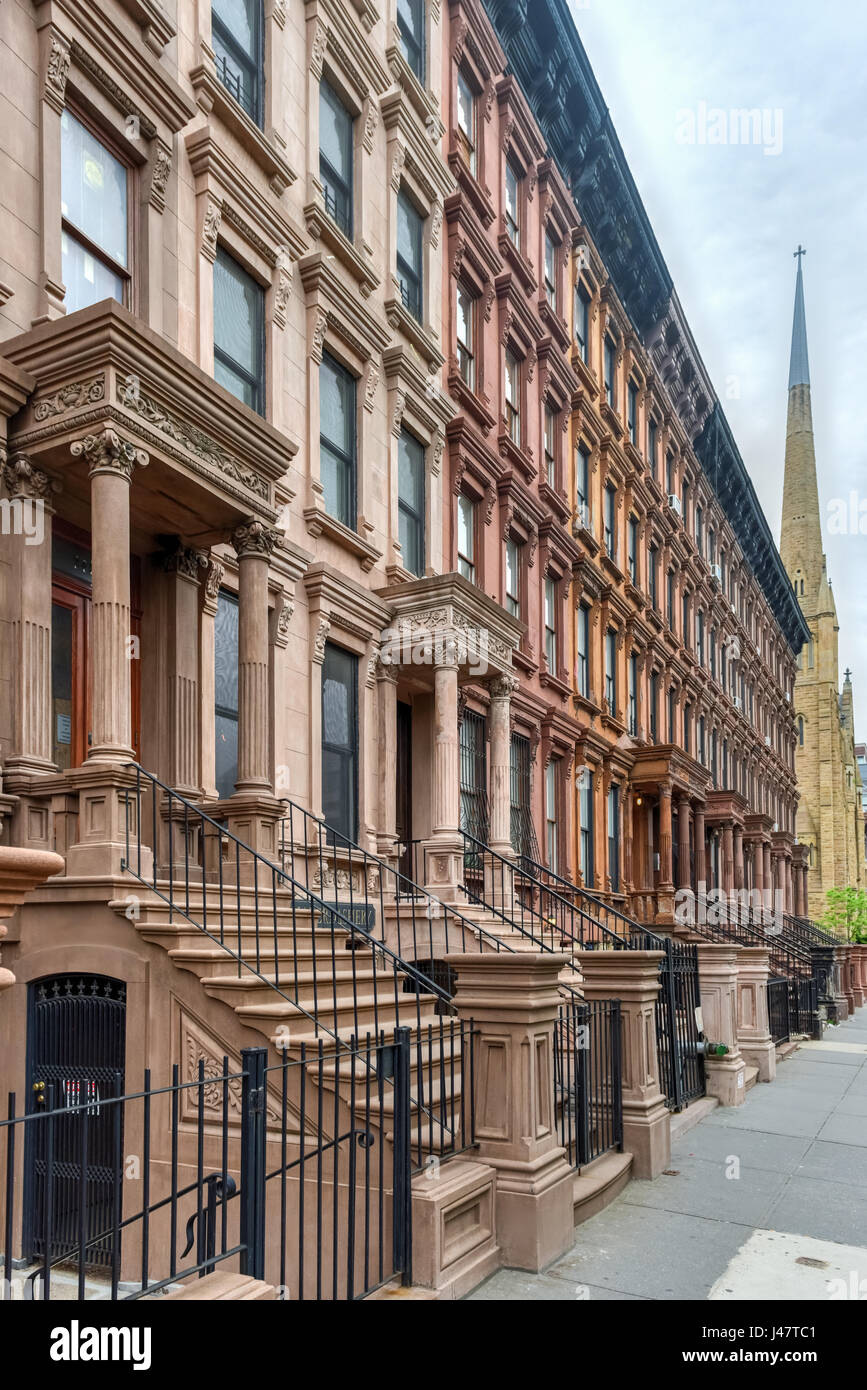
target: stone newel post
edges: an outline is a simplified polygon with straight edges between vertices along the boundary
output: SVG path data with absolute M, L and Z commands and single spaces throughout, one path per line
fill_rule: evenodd
M 584 995 L 587 1000 L 617 998 L 621 1001 L 622 1027 L 622 1070 L 623 1148 L 633 1155 L 633 1177 L 653 1178 L 670 1165 L 670 1116 L 661 1087 L 656 1040 L 655 1007 L 661 985 L 660 970 L 663 951 L 625 951 L 583 951 L 577 955 L 584 978 Z
M 737 948 L 738 979 L 737 984 L 737 1035 L 738 1045 L 746 1063 L 757 1067 L 759 1081 L 768 1082 L 775 1078 L 776 1056 L 775 1045 L 770 1033 L 767 988 L 769 972 L 769 953 L 763 946 Z
M 698 944 L 699 978 L 703 1033 L 710 1042 L 726 1044 L 728 1052 L 725 1056 L 704 1059 L 707 1095 L 718 1097 L 721 1105 L 734 1106 L 742 1104 L 745 1098 L 745 1063 L 738 1044 L 738 947 L 733 944 L 719 944 L 703 941 Z
M 57 854 L 14 847 L 0 846 L 0 943 L 6 935 L 8 929 L 4 924 L 12 915 L 27 895 L 48 878 L 63 872 L 65 867 L 63 859 Z M 15 978 L 11 971 L 0 967 L 0 992 L 15 983 Z
M 504 1265 L 539 1271 L 571 1245 L 573 1236 L 573 1171 L 556 1134 L 553 1065 L 553 1035 L 559 1007 L 558 975 L 567 958 L 564 953 L 454 954 L 445 958 L 457 972 L 455 1003 L 462 1019 L 472 1020 L 478 1031 L 475 1041 L 475 1118 L 478 1159 L 496 1169 L 496 1228 Z

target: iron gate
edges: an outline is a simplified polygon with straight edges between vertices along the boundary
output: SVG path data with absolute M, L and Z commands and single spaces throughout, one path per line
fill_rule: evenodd
M 538 849 L 531 811 L 531 778 L 530 773 L 531 755 L 530 740 L 522 735 L 512 734 L 510 748 L 510 836 L 513 849 L 518 857 L 539 859 Z
M 486 746 L 486 722 L 484 716 L 468 710 L 463 715 L 460 725 L 460 806 L 461 828 L 483 843 L 487 843 L 488 837 L 487 772 Z
M 661 988 L 656 1000 L 655 1019 L 661 1086 L 669 1108 L 678 1111 L 705 1094 L 704 1062 L 700 1052 L 700 1037 L 697 1012 L 700 1002 L 697 946 L 666 939 L 664 944 L 665 956 L 661 966 Z
M 112 1237 L 94 1238 L 111 1230 L 114 1205 L 122 1171 L 122 1139 L 121 1110 L 104 1102 L 122 1093 L 125 1055 L 125 986 L 119 981 L 98 975 L 62 975 L 35 982 L 30 985 L 28 1007 L 29 1112 L 59 1110 L 63 1112 L 53 1126 L 33 1125 L 28 1133 L 24 1219 L 24 1250 L 29 1258 L 44 1256 L 48 1245 L 56 1255 L 79 1245 L 84 1225 L 90 1264 L 102 1266 L 112 1263 Z

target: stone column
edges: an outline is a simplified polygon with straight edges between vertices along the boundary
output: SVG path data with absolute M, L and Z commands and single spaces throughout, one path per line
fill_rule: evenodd
M 773 884 L 771 850 L 770 844 L 766 843 L 761 846 L 761 851 L 763 863 L 763 885 L 766 905 L 773 908 Z
M 705 1071 L 707 1094 L 718 1098 L 721 1105 L 734 1106 L 742 1104 L 745 1098 L 745 1063 L 738 1046 L 737 999 L 738 965 L 738 947 L 734 944 L 720 944 L 703 941 L 698 943 L 699 977 L 703 1030 L 705 1036 L 711 1043 L 724 1043 L 729 1051 L 722 1057 L 705 1058 Z
M 395 854 L 396 832 L 396 761 L 397 727 L 397 668 L 379 659 L 376 668 L 376 680 L 378 723 L 378 799 L 377 852 L 382 858 L 391 859 Z
M 433 821 L 432 836 L 425 846 L 425 878 L 428 889 L 449 902 L 460 897 L 458 885 L 462 877 L 463 848 L 460 833 L 458 689 L 458 661 L 447 654 L 444 660 L 436 665 L 434 671 Z
M 239 722 L 238 727 L 238 772 L 235 792 L 225 804 L 229 814 L 229 829 L 254 849 L 272 860 L 276 853 L 276 827 L 280 812 L 280 804 L 273 795 L 270 740 L 268 585 L 269 559 L 281 533 L 253 518 L 249 518 L 234 529 L 231 539 L 238 557 L 239 588 L 238 683 Z
M 78 842 L 68 850 L 68 873 L 88 875 L 118 872 L 125 854 L 126 838 L 137 836 L 137 807 L 127 792 L 136 782 L 127 765 L 135 759 L 132 746 L 130 661 L 140 659 L 137 640 L 131 634 L 130 591 L 130 487 L 135 469 L 148 465 L 148 454 L 109 428 L 71 443 L 71 453 L 88 463 L 91 489 L 92 583 L 91 661 L 91 741 L 85 765 L 66 774 L 79 792 Z M 142 873 L 147 874 L 144 851 L 141 860 Z
M 200 700 L 198 663 L 199 571 L 208 568 L 208 557 L 204 551 L 179 546 L 169 548 L 163 559 L 167 590 L 168 695 L 169 737 L 168 783 L 187 799 L 199 795 L 201 787 L 199 763 L 199 716 Z
M 690 889 L 689 817 L 690 813 L 689 796 L 685 793 L 681 793 L 679 800 L 678 823 L 679 849 L 679 879 L 678 888 L 683 889 Z
M 633 1177 L 653 1178 L 670 1165 L 670 1117 L 661 1088 L 656 1042 L 655 1006 L 660 987 L 659 965 L 664 956 L 661 951 L 631 951 L 581 951 L 577 956 L 584 979 L 584 995 L 587 1000 L 617 998 L 621 1000 L 622 1028 L 622 1068 L 623 1148 L 633 1154 Z
M 553 1037 L 560 1000 L 558 976 L 568 957 L 564 953 L 491 953 L 446 956 L 446 962 L 458 972 L 454 999 L 460 1018 L 472 1021 L 478 1032 L 475 1038 L 474 1086 L 476 1147 L 473 1152 L 480 1162 L 496 1169 L 496 1232 L 505 1266 L 540 1271 L 573 1244 L 573 1171 L 557 1135 L 553 1066 Z
M 734 873 L 734 886 L 736 891 L 743 892 L 745 885 L 745 877 L 743 831 L 740 826 L 735 825 L 733 835 Z
M 202 790 L 206 800 L 217 800 L 216 775 L 215 676 L 215 621 L 219 592 L 225 573 L 224 567 L 213 554 L 209 558 L 208 566 L 201 592 L 201 612 L 199 628 L 200 720 L 200 761 Z
M 659 787 L 660 829 L 660 842 L 659 846 L 660 858 L 660 890 L 673 890 L 672 835 L 672 812 L 671 801 L 672 793 L 671 784 L 661 783 Z
M 722 837 L 723 845 L 723 887 L 726 894 L 731 894 L 735 886 L 734 869 L 733 826 L 731 822 L 726 822 L 723 827 Z
M 747 1065 L 757 1067 L 759 1081 L 768 1082 L 774 1080 L 776 1068 L 776 1052 L 769 1025 L 767 985 L 769 973 L 769 952 L 763 947 L 739 947 L 737 951 L 738 978 L 737 987 L 737 1040 L 740 1051 Z
M 490 740 L 490 847 L 504 857 L 512 858 L 511 827 L 511 749 L 510 702 L 517 685 L 515 677 L 507 673 L 491 682 L 489 720 Z
M 705 813 L 702 807 L 696 806 L 693 819 L 694 827 L 694 854 L 695 872 L 698 896 L 701 897 L 706 891 L 705 838 Z

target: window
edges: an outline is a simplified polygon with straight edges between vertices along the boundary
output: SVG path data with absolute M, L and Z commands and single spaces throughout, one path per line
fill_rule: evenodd
M 407 311 L 420 322 L 422 315 L 423 291 L 422 245 L 423 241 L 423 220 L 405 193 L 398 194 L 397 206 L 398 230 L 397 241 L 397 271 L 402 301 Z
M 608 826 L 608 869 L 611 891 L 619 891 L 620 886 L 619 839 L 619 788 L 618 784 L 612 784 L 609 789 L 607 810 Z
M 696 505 L 695 512 L 695 542 L 699 555 L 703 555 L 703 510 L 701 506 Z
M 263 119 L 263 8 L 261 0 L 212 0 L 212 45 L 215 54 L 217 75 L 220 81 L 247 114 L 261 127 Z
M 803 716 L 799 716 L 798 721 L 798 740 L 799 746 L 803 747 L 805 739 L 805 725 Z
M 547 866 L 556 873 L 559 865 L 558 848 L 557 789 L 559 759 L 552 758 L 547 765 L 545 786 L 546 790 L 545 800 L 546 826 L 546 846 Z
M 650 545 L 648 552 L 648 592 L 652 608 L 656 611 L 658 610 L 658 586 L 657 582 L 658 568 L 658 551 L 655 545 Z
M 349 528 L 356 526 L 356 381 L 345 369 L 326 353 L 320 367 L 320 475 L 326 512 Z
M 587 698 L 589 694 L 589 650 L 590 610 L 583 602 L 577 609 L 577 636 L 576 679 L 578 693 Z
M 219 247 L 213 269 L 214 307 L 214 376 L 218 382 L 257 413 L 264 414 L 265 397 L 264 382 L 264 290 L 232 257 Z
M 628 386 L 627 415 L 629 438 L 633 446 L 637 448 L 638 440 L 638 405 L 637 401 L 638 389 L 635 383 L 630 381 Z
M 628 570 L 631 583 L 637 586 L 638 580 L 637 559 L 638 525 L 636 518 L 630 516 L 627 531 L 628 553 Z
M 549 576 L 545 579 L 544 600 L 544 622 L 545 628 L 544 637 L 546 662 L 549 673 L 556 676 L 557 672 L 557 632 L 556 611 L 557 589 L 556 581 Z
M 238 627 L 239 609 L 237 597 L 220 589 L 218 596 L 214 627 L 215 779 L 218 795 L 221 799 L 233 796 L 237 775 L 239 706 L 238 697 Z
M 582 526 L 589 527 L 590 520 L 589 509 L 589 452 L 583 445 L 579 445 L 576 454 L 576 498 L 578 518 Z
M 457 105 L 459 144 L 464 159 L 471 173 L 475 176 L 477 172 L 477 161 L 476 104 L 475 95 L 465 74 L 459 70 L 457 78 Z
M 322 800 L 324 820 L 336 839 L 339 835 L 354 842 L 357 835 L 357 773 L 358 751 L 357 707 L 358 657 L 330 643 L 326 643 L 322 677 Z
M 579 284 L 575 286 L 574 299 L 574 330 L 575 340 L 582 361 L 588 363 L 589 357 L 590 297 L 584 286 Z
M 505 190 L 505 218 L 506 230 L 509 240 L 515 247 L 520 249 L 520 205 L 519 200 L 521 178 L 513 163 L 507 159 L 506 167 Z
M 648 454 L 648 461 L 652 475 L 656 478 L 657 468 L 658 442 L 658 428 L 657 421 L 651 415 L 648 420 L 648 442 L 647 446 Z
M 684 706 L 683 715 L 683 744 L 684 750 L 688 755 L 690 752 L 691 722 L 691 705 L 688 701 Z
M 673 745 L 675 741 L 676 727 L 677 697 L 676 690 L 673 686 L 669 688 L 668 697 L 668 742 Z
M 604 543 L 607 554 L 612 560 L 616 560 L 616 489 L 610 484 L 606 484 L 604 496 Z
M 475 390 L 475 298 L 465 286 L 459 283 L 457 287 L 456 312 L 456 331 L 458 368 L 461 377 L 470 390 Z
M 584 769 L 579 782 L 579 807 L 580 829 L 579 847 L 582 882 L 585 887 L 591 888 L 594 882 L 593 861 L 593 838 L 594 818 L 593 814 L 594 796 L 594 774 L 588 769 Z
M 705 718 L 702 714 L 699 719 L 698 724 L 698 729 L 697 750 L 700 763 L 705 766 L 706 755 L 705 738 Z
M 667 572 L 666 586 L 667 584 L 666 603 L 666 615 L 668 627 L 673 631 L 675 622 L 675 573 L 672 569 Z
M 666 457 L 666 491 L 669 496 L 674 496 L 676 491 L 675 486 L 675 474 L 674 470 L 675 464 L 674 456 L 671 452 L 667 452 Z M 684 495 L 684 509 L 686 499 Z
M 612 337 L 606 336 L 604 344 L 604 387 L 606 400 L 609 406 L 613 409 L 615 405 L 615 362 L 616 346 Z
M 717 671 L 717 636 L 716 629 L 712 629 L 710 634 L 709 643 L 710 673 L 712 678 L 716 681 Z
M 516 445 L 520 445 L 521 440 L 520 401 L 520 364 L 510 349 L 506 349 L 505 358 L 505 404 L 507 427 L 509 436 Z
M 705 662 L 704 621 L 704 615 L 702 611 L 698 611 L 696 618 L 696 654 L 699 665 L 704 668 Z
M 459 735 L 459 760 L 460 828 L 482 842 L 487 842 L 488 835 L 487 780 L 486 726 L 484 715 L 466 709 L 460 722 Z
M 403 427 L 399 440 L 398 485 L 399 536 L 405 569 L 418 576 L 424 574 L 424 533 L 425 493 L 424 447 L 415 436 Z
M 353 238 L 353 118 L 331 86 L 323 79 L 320 84 L 320 140 L 319 169 L 326 212 L 348 238 Z
M 549 487 L 554 488 L 556 484 L 556 454 L 557 416 L 554 410 L 546 403 L 544 411 L 544 446 L 546 479 Z
M 649 735 L 651 743 L 656 744 L 658 740 L 658 711 L 659 689 L 659 674 L 654 670 L 650 675 L 649 684 Z
M 614 629 L 608 629 L 605 638 L 605 696 L 610 714 L 616 715 L 616 649 L 617 635 Z
M 476 506 L 472 499 L 463 494 L 458 497 L 457 509 L 458 553 L 458 567 L 460 574 L 470 581 L 475 583 L 475 518 Z
M 557 278 L 557 255 L 558 249 L 557 244 L 551 236 L 550 232 L 546 231 L 545 236 L 544 263 L 544 280 L 545 296 L 549 305 L 556 311 L 558 307 Z
M 520 547 L 517 541 L 510 537 L 506 540 L 505 553 L 505 583 L 506 605 L 507 611 L 516 618 L 520 618 Z
M 407 63 L 420 82 L 425 83 L 425 54 L 424 33 L 425 13 L 424 0 L 397 0 L 397 21 L 401 51 Z
M 65 303 L 68 311 L 72 312 L 109 297 L 127 303 L 129 286 L 128 169 L 65 108 L 61 118 L 61 215 L 62 274 L 66 290 Z
M 512 733 L 510 744 L 510 836 L 513 849 L 518 856 L 536 857 L 538 850 L 536 846 L 530 806 L 531 792 L 530 781 L 531 749 L 529 737 Z
M 637 657 L 634 653 L 629 656 L 628 669 L 628 731 L 631 737 L 636 737 L 638 732 L 637 703 L 638 663 Z
M 690 593 L 684 592 L 682 596 L 682 632 L 681 634 L 683 645 L 687 647 L 691 646 L 690 637 Z
M 710 763 L 712 779 L 712 785 L 716 789 L 718 785 L 718 734 L 715 728 L 711 734 L 711 750 Z
M 708 562 L 712 568 L 716 562 L 716 538 L 715 531 L 709 527 L 707 538 Z

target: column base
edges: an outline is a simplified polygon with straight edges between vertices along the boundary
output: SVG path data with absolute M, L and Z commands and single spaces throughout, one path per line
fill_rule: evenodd
M 557 1149 L 528 1164 L 498 1160 L 487 1153 L 483 1161 L 496 1170 L 496 1232 L 504 1266 L 539 1272 L 572 1246 L 574 1214 L 573 1189 L 575 1174 L 562 1149 Z
M 208 812 L 216 819 L 225 819 L 229 831 L 245 845 L 273 865 L 279 866 L 278 827 L 284 811 L 284 804 L 267 791 L 240 791 L 225 799 Z M 253 882 L 253 861 L 241 851 L 240 858 L 241 881 L 247 883 Z M 271 874 L 267 866 L 259 865 L 262 886 L 270 886 Z M 229 870 L 234 873 L 234 853 Z
M 633 1155 L 632 1177 L 653 1179 L 670 1166 L 671 1147 L 670 1134 L 670 1112 L 662 1099 L 650 1105 L 623 1103 L 623 1150 Z
M 770 1082 L 775 1079 L 776 1071 L 776 1050 L 773 1040 L 769 1037 L 765 1040 L 739 1040 L 738 1044 L 741 1055 L 748 1066 L 756 1066 L 758 1070 L 758 1081 L 763 1082 Z
M 746 1095 L 745 1080 L 746 1065 L 742 1056 L 738 1053 L 717 1059 L 705 1058 L 706 1095 L 719 1099 L 720 1106 L 735 1107 L 743 1104 Z
M 464 851 L 463 841 L 458 837 L 444 835 L 423 842 L 421 846 L 424 867 L 422 871 L 423 885 L 426 890 L 447 903 L 460 904 L 468 900 L 462 886 L 465 880 Z
M 140 807 L 135 793 L 136 779 L 134 772 L 120 764 L 89 759 L 82 767 L 69 770 L 65 775 L 66 783 L 78 797 L 78 819 L 77 840 L 67 849 L 67 875 L 78 877 L 120 875 L 128 863 L 134 874 L 148 880 L 153 874 L 153 856 L 151 848 L 138 843 Z

